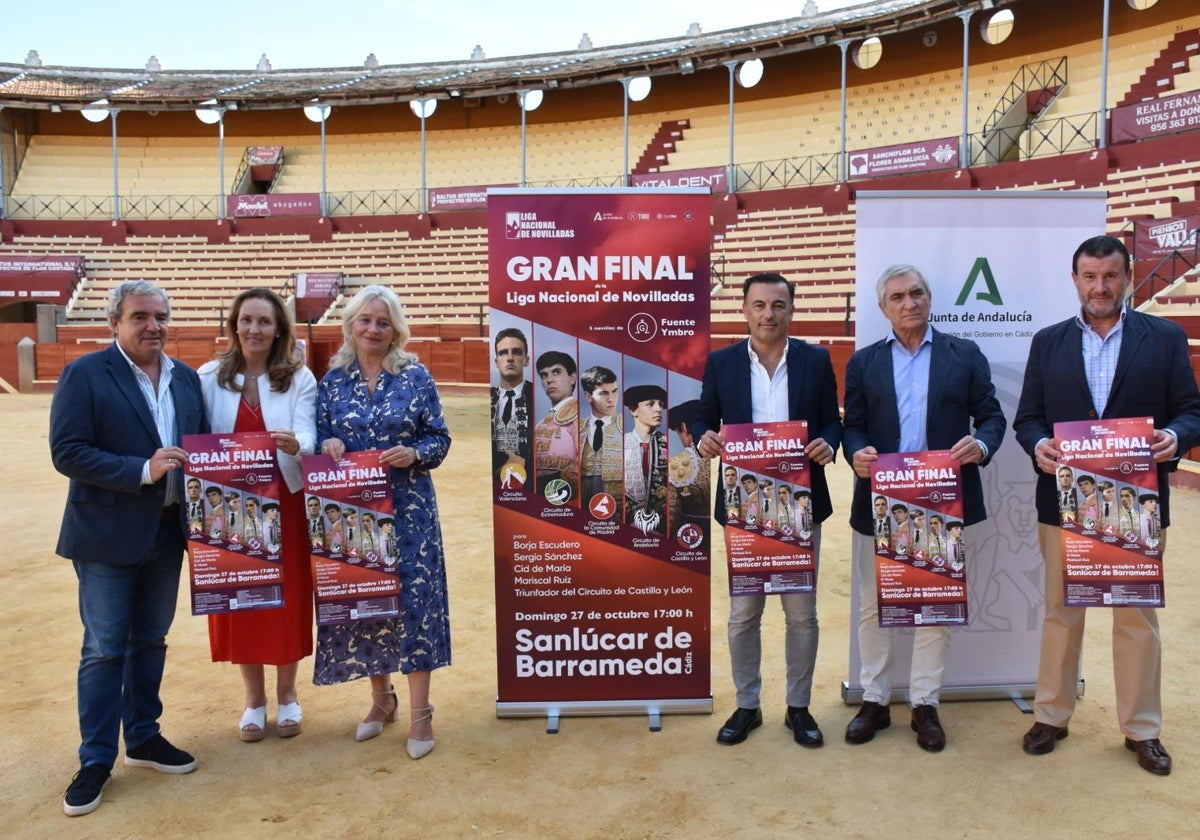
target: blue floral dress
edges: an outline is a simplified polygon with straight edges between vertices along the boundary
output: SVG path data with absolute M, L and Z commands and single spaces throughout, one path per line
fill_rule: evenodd
M 372 396 L 355 361 L 347 368 L 331 370 L 319 384 L 316 421 L 318 446 L 331 437 L 340 439 L 349 451 L 389 448 L 398 445 L 412 446 L 419 454 L 419 463 L 407 469 L 391 468 L 391 479 L 395 512 L 395 531 L 400 557 L 401 617 L 318 627 L 314 675 L 314 684 L 325 685 L 396 672 L 430 671 L 451 664 L 451 647 L 444 551 L 435 491 L 430 471 L 443 462 L 451 442 L 436 385 L 426 367 L 413 361 L 394 375 L 384 370 Z

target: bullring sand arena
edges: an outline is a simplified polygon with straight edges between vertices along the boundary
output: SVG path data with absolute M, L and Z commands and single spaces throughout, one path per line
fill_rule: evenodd
M 0 494 L 9 524 L 0 543 L 0 647 L 8 657 L 0 708 L 0 835 L 6 838 L 525 838 L 876 838 L 887 834 L 944 838 L 1053 838 L 1196 837 L 1200 798 L 1200 710 L 1193 700 L 1200 667 L 1200 583 L 1190 569 L 1200 544 L 1192 525 L 1200 519 L 1200 496 L 1186 489 L 1173 496 L 1174 522 L 1166 568 L 1167 608 L 1162 611 L 1165 730 L 1162 738 L 1175 760 L 1174 774 L 1164 779 L 1143 772 L 1122 745 L 1114 709 L 1109 627 L 1103 609 L 1091 610 L 1084 662 L 1086 689 L 1066 740 L 1048 756 L 1026 756 L 1020 741 L 1031 720 L 1008 701 L 948 702 L 941 709 L 950 743 L 939 755 L 918 750 L 901 706 L 893 707 L 895 724 L 868 745 L 848 746 L 841 735 L 854 710 L 839 699 L 848 661 L 850 470 L 841 462 L 830 471 L 835 515 L 826 525 L 818 590 L 822 635 L 811 707 L 828 740 L 821 750 L 800 749 L 783 725 L 782 613 L 770 608 L 764 621 L 764 725 L 744 744 L 729 748 L 715 743 L 716 731 L 734 704 L 725 639 L 726 589 L 723 548 L 714 551 L 712 589 L 714 714 L 664 717 L 662 732 L 650 733 L 644 717 L 564 718 L 558 735 L 546 735 L 544 719 L 496 719 L 496 673 L 487 397 L 446 388 L 445 407 L 454 442 L 449 457 L 435 473 L 447 544 L 455 664 L 433 677 L 437 749 L 419 763 L 404 755 L 405 723 L 388 726 L 380 738 L 356 744 L 353 730 L 370 705 L 366 684 L 312 687 L 310 658 L 301 663 L 302 736 L 242 744 L 236 732 L 243 690 L 235 667 L 209 661 L 206 621 L 188 615 L 186 589 L 182 590 L 163 685 L 163 732 L 201 762 L 195 774 L 174 777 L 118 764 L 100 810 L 75 821 L 62 815 L 61 793 L 78 766 L 75 679 L 81 635 L 71 566 L 53 553 L 67 482 L 51 466 L 47 443 L 48 395 L 0 395 L 0 437 L 7 453 Z

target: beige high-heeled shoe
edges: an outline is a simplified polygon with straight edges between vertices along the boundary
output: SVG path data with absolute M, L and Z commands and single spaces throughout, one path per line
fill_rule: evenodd
M 435 743 L 434 739 L 423 740 L 415 739 L 410 736 L 407 741 L 407 752 L 410 758 L 417 760 L 427 755 L 434 749 Z M 414 715 L 410 725 L 410 734 L 412 726 L 427 720 L 433 720 L 434 707 L 430 705 L 423 708 L 410 709 L 410 715 Z
M 377 709 L 384 713 L 382 719 L 374 720 L 365 719 L 357 726 L 355 738 L 359 743 L 376 737 L 381 734 L 385 723 L 392 723 L 397 719 L 398 705 L 398 699 L 393 686 L 386 691 L 372 691 L 373 705 L 372 711 Z M 390 709 L 380 701 L 391 699 L 391 705 Z

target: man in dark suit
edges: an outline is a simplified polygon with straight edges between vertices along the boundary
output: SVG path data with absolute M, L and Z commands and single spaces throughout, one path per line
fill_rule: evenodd
M 495 342 L 495 362 L 499 376 L 498 385 L 490 388 L 493 445 L 492 452 L 493 472 L 506 488 L 511 485 L 508 474 L 515 471 L 520 473 L 522 483 L 526 480 L 532 465 L 532 447 L 533 385 L 524 378 L 529 361 L 527 340 L 523 332 L 516 328 L 504 328 L 498 333 Z
M 721 424 L 807 420 L 810 441 L 806 448 L 811 466 L 814 552 L 819 559 L 821 522 L 833 513 L 824 468 L 833 461 L 842 436 L 836 382 L 828 351 L 788 337 L 794 302 L 794 285 L 777 273 L 750 276 L 743 284 L 743 312 L 748 325 L 749 339 L 710 354 L 707 362 L 697 416 L 691 428 L 700 455 L 709 459 L 722 453 L 725 442 L 720 432 Z M 737 745 L 762 723 L 760 703 L 761 620 L 766 596 L 739 596 L 730 599 L 729 642 L 733 679 L 737 692 L 737 708 L 718 733 L 718 742 Z M 779 595 L 786 618 L 787 706 L 785 721 L 802 747 L 820 747 L 824 736 L 808 710 L 818 641 L 816 593 Z M 717 494 L 716 518 L 725 525 L 726 493 Z
M 116 343 L 67 365 L 60 377 L 50 412 L 50 447 L 55 468 L 71 480 L 56 553 L 72 561 L 79 581 L 79 603 L 84 635 L 78 678 L 78 703 L 82 741 L 79 751 L 80 768 L 63 798 L 64 812 L 73 817 L 98 808 L 118 753 L 118 740 L 123 727 L 127 765 L 151 767 L 165 773 L 189 773 L 197 766 L 193 756 L 174 747 L 161 735 L 158 721 L 162 708 L 159 691 L 166 655 L 165 638 L 174 617 L 185 539 L 181 479 L 187 453 L 179 446 L 183 435 L 208 432 L 198 377 L 191 368 L 164 355 L 170 307 L 164 291 L 148 281 L 127 281 L 114 288 L 107 309 Z
M 968 526 L 986 519 L 979 466 L 987 463 L 1001 444 L 1007 425 L 992 383 L 987 360 L 974 342 L 942 333 L 930 327 L 931 290 L 922 272 L 912 265 L 894 265 L 884 271 L 876 285 L 879 306 L 892 325 L 887 337 L 856 352 L 848 363 L 846 377 L 844 451 L 856 474 L 850 522 L 853 530 L 852 554 L 860 599 L 858 626 L 863 703 L 844 735 L 849 743 L 865 743 L 890 724 L 891 685 L 889 672 L 894 630 L 879 627 L 875 550 L 880 538 L 877 515 L 881 497 L 871 498 L 870 472 L 880 453 L 949 450 L 962 467 L 964 509 Z M 948 627 L 924 626 L 915 630 L 909 688 L 912 722 L 919 746 L 929 751 L 940 751 L 946 743 L 938 713 L 939 695 L 951 635 Z M 910 528 L 906 522 L 898 527 L 909 550 Z
M 1046 599 L 1033 727 L 1024 735 L 1023 750 L 1034 755 L 1049 753 L 1065 736 L 1074 710 L 1086 609 L 1064 607 L 1059 508 L 1055 471 L 1060 454 L 1053 430 L 1055 422 L 1152 416 L 1155 430 L 1151 448 L 1158 472 L 1163 550 L 1169 521 L 1169 473 L 1176 468 L 1178 457 L 1200 442 L 1200 398 L 1183 329 L 1169 321 L 1137 312 L 1125 306 L 1131 280 L 1128 253 L 1121 240 L 1101 235 L 1084 241 L 1073 255 L 1072 276 L 1082 306 L 1078 315 L 1039 331 L 1033 338 L 1014 427 L 1019 444 L 1032 456 L 1037 474 L 1036 497 L 1040 547 L 1045 561 Z M 1156 610 L 1133 607 L 1111 608 L 1117 716 L 1126 747 L 1135 753 L 1141 768 L 1163 776 L 1171 771 L 1171 759 L 1161 742 L 1161 645 Z

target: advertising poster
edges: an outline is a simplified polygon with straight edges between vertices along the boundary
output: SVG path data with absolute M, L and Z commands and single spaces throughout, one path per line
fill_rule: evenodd
M 318 625 L 341 624 L 359 620 L 397 617 L 400 607 L 399 557 L 388 466 L 381 463 L 379 450 L 347 452 L 339 462 L 326 455 L 309 455 L 302 459 L 317 621 Z
M 492 468 L 498 669 L 498 715 L 711 710 L 709 654 L 709 463 L 697 456 L 686 426 L 695 412 L 709 344 L 709 200 L 706 192 L 617 190 L 492 190 L 489 195 Z
M 872 499 L 876 516 L 875 539 L 879 626 L 883 627 L 966 626 L 968 618 L 967 566 L 970 555 L 964 540 L 962 483 L 959 465 L 946 450 L 881 454 L 872 469 Z
M 283 606 L 280 504 L 282 483 L 276 461 L 276 444 L 268 432 L 185 435 L 182 442 L 189 459 L 184 474 L 184 507 L 188 536 L 187 546 L 191 579 L 192 615 L 205 615 Z
M 726 493 L 726 538 L 731 596 L 815 592 L 817 569 L 812 536 L 811 483 L 809 461 L 805 450 L 808 440 L 807 421 L 788 421 L 771 423 L 726 425 L 721 428 L 726 441 L 722 459 L 721 492 Z
M 1054 429 L 1060 453 L 1058 487 L 1063 563 L 1065 605 L 1076 607 L 1103 606 L 1161 607 L 1165 605 L 1157 472 L 1150 448 L 1155 436 L 1152 417 L 1056 423 Z

